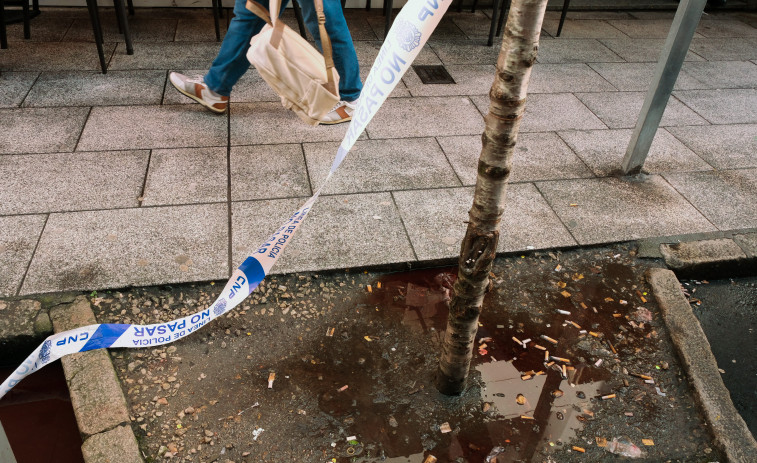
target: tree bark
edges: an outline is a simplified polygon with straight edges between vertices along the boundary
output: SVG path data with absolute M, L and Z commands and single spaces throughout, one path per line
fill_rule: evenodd
M 454 286 L 454 296 L 451 302 L 447 328 L 445 333 L 436 384 L 440 392 L 449 395 L 457 395 L 463 392 L 468 374 L 482 305 L 498 243 L 500 223 L 504 207 L 507 181 L 510 173 L 512 157 L 519 127 L 525 107 L 527 87 L 532 67 L 537 55 L 539 38 L 547 0 L 513 0 L 497 62 L 496 76 L 490 91 L 490 107 L 485 119 L 486 126 L 483 135 L 473 205 L 469 212 L 470 220 L 462 243 L 457 280 Z

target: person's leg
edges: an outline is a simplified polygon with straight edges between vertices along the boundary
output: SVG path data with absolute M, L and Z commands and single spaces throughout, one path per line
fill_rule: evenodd
M 362 89 L 358 62 L 354 46 L 343 12 L 340 0 L 323 0 L 324 10 L 326 21 L 326 29 L 332 44 L 334 64 L 340 77 L 339 88 L 341 100 L 351 102 L 358 99 Z M 317 16 L 313 0 L 300 0 L 300 5 L 306 25 L 315 39 L 320 50 L 321 47 Z
M 224 96 L 229 96 L 234 85 L 249 68 L 250 64 L 246 57 L 250 45 L 250 41 L 253 36 L 259 33 L 266 22 L 245 8 L 246 0 L 235 0 L 234 15 L 230 22 L 218 54 L 204 79 L 208 87 L 213 91 Z M 264 7 L 269 8 L 269 0 L 258 0 Z M 282 0 L 282 9 L 288 4 L 289 0 Z

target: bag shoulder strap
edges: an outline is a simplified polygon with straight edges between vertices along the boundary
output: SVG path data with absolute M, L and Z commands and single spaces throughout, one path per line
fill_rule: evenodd
M 264 6 L 257 2 L 253 0 L 247 0 L 246 4 L 246 8 L 254 14 L 264 20 L 267 24 L 272 25 L 272 19 L 268 10 Z
M 334 71 L 334 66 L 332 48 L 330 38 L 326 30 L 325 25 L 326 19 L 323 6 L 323 0 L 314 0 L 318 19 L 319 28 L 319 32 L 326 68 L 328 81 L 325 88 L 333 94 L 339 95 L 333 75 Z

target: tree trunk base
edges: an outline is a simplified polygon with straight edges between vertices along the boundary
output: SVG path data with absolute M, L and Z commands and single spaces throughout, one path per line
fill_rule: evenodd
M 440 368 L 437 372 L 435 379 L 435 384 L 439 392 L 445 395 L 452 396 L 458 396 L 462 394 L 465 389 L 467 376 L 462 378 L 454 378 L 444 373 Z

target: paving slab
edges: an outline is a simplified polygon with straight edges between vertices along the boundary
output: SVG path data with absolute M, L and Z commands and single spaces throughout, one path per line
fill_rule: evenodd
M 616 91 L 615 87 L 585 63 L 571 63 L 549 64 L 538 63 L 533 66 L 528 88 L 529 94 L 540 93 L 596 92 L 605 91 Z
M 390 193 L 363 194 L 326 196 L 320 198 L 275 267 L 272 273 L 287 273 L 314 270 L 357 267 L 403 262 L 416 260 Z M 247 202 L 232 203 L 233 243 L 232 259 L 235 266 L 241 263 L 248 254 L 267 239 L 298 208 L 305 202 L 307 198 Z
M 634 128 L 642 108 L 646 92 L 604 92 L 602 93 L 576 93 L 576 97 L 582 101 L 590 110 L 610 128 Z M 695 125 L 705 125 L 709 123 L 675 98 L 670 98 L 660 122 L 660 126 Z
M 3 72 L 0 76 L 0 108 L 10 108 L 20 106 L 26 96 L 40 73 L 34 72 Z
M 308 125 L 302 121 L 291 111 L 284 108 L 280 102 L 261 102 L 257 103 L 239 103 L 230 105 L 230 123 L 231 145 L 282 144 L 309 141 L 336 141 L 341 142 L 346 132 L 348 124 L 323 125 L 313 126 Z M 286 126 L 286 130 L 280 129 Z
M 192 147 L 215 146 L 227 146 L 227 117 L 223 115 L 216 115 L 199 105 L 167 105 L 165 106 L 140 106 L 94 107 L 84 128 L 77 150 L 82 151 Z
M 581 160 L 555 133 L 548 133 L 525 133 L 519 134 L 513 156 L 511 173 L 508 181 L 512 183 L 541 180 L 547 180 L 563 178 L 586 178 L 594 176 Z M 477 167 L 482 145 L 480 135 L 441 137 L 436 138 L 459 177 L 464 185 L 475 185 L 477 176 Z
M 565 19 L 561 32 L 560 39 L 572 39 L 579 38 L 583 39 L 592 38 L 627 38 L 628 36 L 608 22 L 600 20 L 591 20 Z M 547 30 L 551 35 L 555 36 L 559 25 L 559 18 L 553 19 L 545 19 L 543 25 L 543 29 Z
M 301 197 L 312 195 L 311 185 L 308 178 L 302 144 L 281 144 L 274 145 L 235 146 L 231 148 L 230 160 L 231 170 L 231 201 Z M 339 144 L 331 141 L 328 145 L 334 151 Z
M 633 39 L 601 39 L 601 43 L 610 49 L 621 58 L 614 61 L 641 62 L 657 62 L 659 58 L 664 45 L 665 39 L 645 38 L 637 38 Z M 685 61 L 703 61 L 703 58 L 694 53 L 693 47 L 685 56 Z
M 720 230 L 730 230 L 757 227 L 757 190 L 754 186 L 757 182 L 757 169 L 738 169 L 721 171 L 666 174 L 664 178 Z
M 747 88 L 745 89 L 687 90 L 674 92 L 674 96 L 707 120 L 714 124 L 757 123 L 757 88 Z
M 656 63 L 648 62 L 643 62 L 639 63 L 592 63 L 588 65 L 619 91 L 646 91 L 652 85 Z M 686 72 L 680 72 L 673 89 L 695 89 L 708 88 L 706 84 L 694 78 Z M 576 89 L 575 91 L 592 91 Z M 687 62 L 686 65 L 694 63 Z
M 367 127 L 366 131 L 370 138 L 397 138 L 471 134 L 482 133 L 484 128 L 483 118 L 469 97 L 457 96 L 441 97 L 395 98 L 386 100 Z
M 163 88 L 166 78 L 165 71 L 112 71 L 107 74 L 103 74 L 99 72 L 64 71 L 42 72 L 23 103 L 23 107 L 66 106 L 92 106 L 160 104 Z
M 628 19 L 632 18 L 633 11 L 603 10 L 578 10 L 574 11 L 569 9 L 567 19 L 576 20 L 609 20 Z M 545 12 L 545 20 L 560 20 L 562 4 L 559 7 Z
M 67 108 L 38 108 L 0 109 L 0 154 L 37 153 L 73 151 L 75 147 L 90 110 L 86 108 Z
M 173 40 L 177 42 L 216 42 L 215 27 L 212 13 L 208 12 L 208 14 L 201 17 L 179 18 L 177 22 L 175 34 Z M 221 41 L 223 39 L 227 30 L 227 24 L 225 18 L 221 18 L 219 22 Z
M 735 61 L 757 59 L 757 40 L 740 37 L 734 37 L 732 38 L 707 38 L 693 39 L 690 48 L 690 53 L 693 52 L 709 61 Z
M 358 59 L 359 64 L 361 67 L 366 66 L 370 68 L 374 62 L 383 43 L 382 41 L 355 41 L 354 45 Z M 434 64 L 442 64 L 439 58 L 432 48 L 427 43 L 422 49 L 413 62 L 415 64 L 425 64 L 429 65 Z
M 689 62 L 685 63 L 682 69 L 682 74 L 693 78 L 702 83 L 708 88 L 752 88 L 757 87 L 757 65 L 748 61 L 712 61 L 708 62 Z M 688 89 L 678 86 L 677 89 Z
M 119 43 L 110 62 L 109 70 L 126 70 L 149 69 L 171 70 L 176 69 L 199 69 L 208 68 L 216 56 L 220 48 L 220 43 L 212 42 L 160 42 L 156 43 L 144 42 L 138 44 L 133 55 L 127 55 L 124 43 Z
M 623 60 L 620 56 L 596 39 L 560 39 L 541 41 L 537 57 L 538 63 L 564 63 L 577 62 L 581 63 L 598 62 L 622 62 Z
M 580 245 L 604 242 L 616 242 L 651 237 L 675 235 L 689 233 L 716 231 L 714 226 L 660 176 L 654 175 L 629 178 L 609 178 L 537 182 L 537 187 Z
M 456 187 L 461 185 L 450 164 L 434 138 L 413 138 L 406 139 L 368 140 L 358 141 L 324 190 L 324 194 L 360 193 L 411 189 Z M 326 178 L 336 153 L 335 143 L 305 143 L 304 148 L 310 180 L 314 189 L 318 189 Z
M 227 201 L 227 147 L 205 147 L 203 148 L 159 149 L 152 150 L 149 166 L 142 196 L 142 206 L 150 206 L 223 202 Z
M 174 40 L 177 24 L 177 19 L 158 18 L 150 18 L 140 12 L 128 18 L 129 28 L 133 43 L 154 42 L 165 42 Z M 83 41 L 88 42 L 95 42 L 90 19 L 77 19 L 66 34 L 63 40 L 69 42 Z M 124 35 L 119 32 L 115 13 L 112 9 L 109 13 L 101 12 L 100 19 L 104 42 L 124 42 Z M 135 47 L 136 51 L 142 47 Z
M 199 205 L 125 209 L 63 213 L 56 213 L 50 215 L 22 289 L 22 294 L 153 285 L 184 281 L 198 281 L 228 278 L 228 213 L 226 204 Z
M 608 127 L 588 109 L 580 100 L 570 93 L 562 93 L 560 94 L 536 94 L 528 95 L 525 113 L 522 120 L 520 130 L 522 132 L 540 132 L 579 129 L 579 130 L 604 129 Z M 475 96 L 471 98 L 483 114 L 488 113 L 489 101 L 489 96 Z
M 471 64 L 484 65 L 496 65 L 499 49 L 497 46 L 487 47 L 485 39 L 475 39 L 471 40 L 458 40 L 454 41 L 440 40 L 431 40 L 427 43 L 436 54 L 444 65 L 467 65 Z M 414 64 L 424 64 L 416 61 Z
M 473 187 L 404 191 L 392 192 L 419 260 L 454 259 L 459 255 L 461 243 L 465 234 L 468 212 L 472 205 Z M 576 245 L 575 241 L 543 199 L 532 183 L 508 185 L 505 209 L 503 213 L 498 252 L 509 252 L 528 249 L 538 249 Z
M 700 22 L 697 28 L 697 33 L 705 37 L 757 37 L 757 28 L 751 26 L 738 20 L 726 19 L 719 20 L 713 19 Z
M 629 129 L 615 129 L 611 130 L 577 131 L 559 132 L 560 136 L 591 169 L 595 175 L 602 177 L 616 175 L 621 173 L 621 167 L 633 130 Z M 656 173 L 676 171 L 689 171 L 712 170 L 712 167 L 664 129 L 660 128 L 657 132 L 653 141 L 647 158 L 642 169 L 648 173 Z
M 483 25 L 490 24 L 491 18 L 482 11 L 480 10 L 471 13 L 469 9 L 458 13 L 455 9 L 451 8 L 445 13 L 445 17 L 449 17 L 457 26 L 466 35 L 468 39 L 488 37 L 489 27 L 483 27 Z
M 667 130 L 716 169 L 731 169 L 753 167 L 757 167 L 757 135 L 757 124 L 737 124 L 731 125 L 696 126 L 688 127 L 669 127 Z
M 377 35 L 372 24 L 370 24 L 370 20 L 376 16 L 373 12 L 366 11 L 361 9 L 351 8 L 344 9 L 344 15 L 349 27 L 350 34 L 353 41 L 377 40 L 381 38 Z M 380 29 L 383 37 L 383 25 Z
M 0 160 L 0 177 L 5 178 L 0 187 L 0 215 L 5 215 L 132 207 L 138 206 L 138 200 L 142 187 L 149 151 L 137 151 L 85 152 L 2 156 Z
M 748 257 L 755 258 L 757 257 L 757 233 L 748 233 L 744 234 L 734 235 L 733 240 L 744 250 Z
M 48 15 L 46 10 L 45 14 L 35 17 L 31 23 L 30 38 L 25 40 L 23 33 L 23 23 L 7 24 L 7 36 L 9 43 L 20 42 L 60 42 L 74 22 L 74 18 L 66 18 L 52 12 Z M 92 35 L 92 29 L 90 25 L 89 31 Z
M 672 19 L 649 19 L 647 20 L 637 19 L 631 20 L 614 20 L 608 21 L 611 25 L 620 30 L 629 37 L 634 38 L 650 39 L 654 38 L 665 39 L 669 34 L 672 22 Z M 702 37 L 695 33 L 694 37 Z
M 37 43 L 25 42 L 19 42 L 2 51 L 4 57 L 0 62 L 0 71 L 45 71 L 68 70 L 91 70 L 96 71 L 101 70 L 96 47 L 93 43 L 82 43 L 41 42 Z M 117 44 L 105 42 L 103 46 L 106 63 L 113 54 Z
M 17 216 L 0 217 L 0 266 L 3 270 L 0 274 L 0 297 L 15 296 L 21 284 L 46 220 L 48 216 L 42 215 L 25 215 Z
M 496 65 L 449 65 L 445 67 L 455 82 L 454 84 L 423 84 L 417 74 L 412 68 L 407 71 L 403 77 L 403 81 L 412 96 L 434 96 L 457 95 L 487 95 L 494 80 L 496 69 Z

